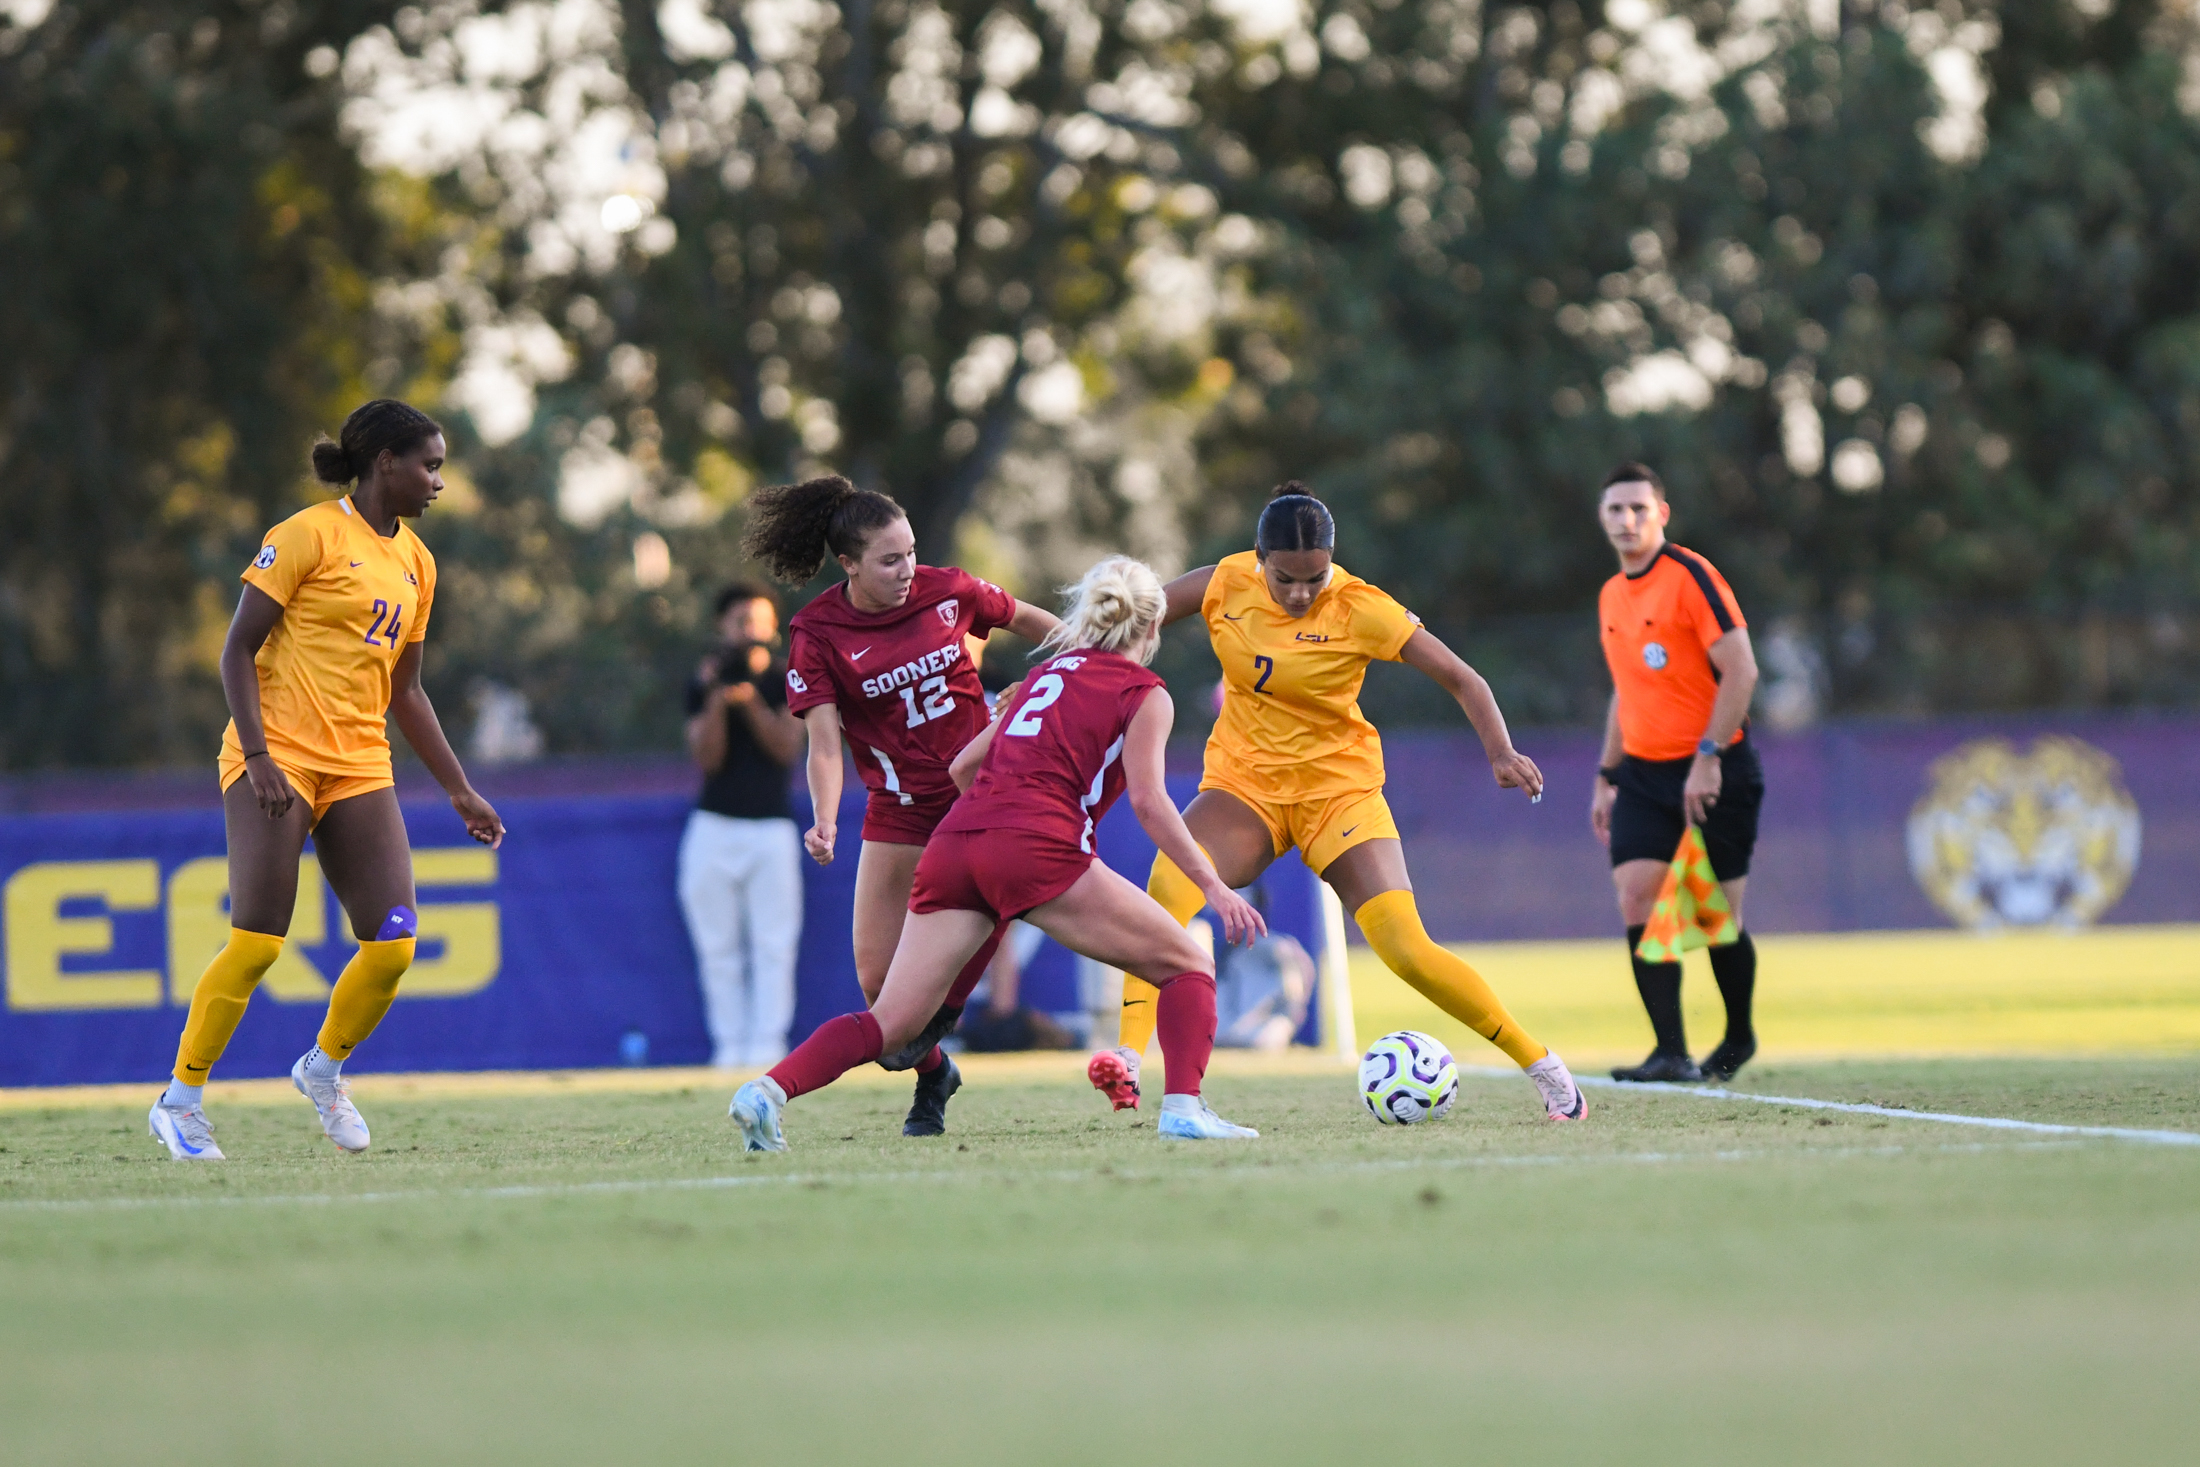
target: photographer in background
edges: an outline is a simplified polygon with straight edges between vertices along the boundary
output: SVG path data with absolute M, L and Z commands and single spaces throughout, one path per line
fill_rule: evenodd
M 790 808 L 790 769 L 807 748 L 803 725 L 785 709 L 784 671 L 774 658 L 779 639 L 779 610 L 767 590 L 738 583 L 721 592 L 717 604 L 718 647 L 705 656 L 686 690 L 686 746 L 705 777 L 695 810 L 689 818 L 679 852 L 678 894 L 697 957 L 715 1067 L 763 1068 L 783 1059 L 794 1007 L 794 977 L 803 906 L 799 833 Z

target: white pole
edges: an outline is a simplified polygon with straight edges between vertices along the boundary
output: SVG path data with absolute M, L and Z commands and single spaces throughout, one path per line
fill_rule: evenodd
M 1339 1059 L 1351 1065 L 1359 1060 L 1346 945 L 1345 916 L 1341 901 L 1331 886 L 1317 878 L 1323 921 L 1323 944 L 1321 982 L 1328 1005 L 1328 1028 L 1331 1045 Z

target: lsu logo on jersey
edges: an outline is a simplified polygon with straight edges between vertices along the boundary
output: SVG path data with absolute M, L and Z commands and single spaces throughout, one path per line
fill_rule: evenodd
M 949 598 L 937 604 L 935 610 L 944 625 L 951 629 L 957 624 L 959 607 L 959 598 Z
M 1308 643 L 1325 643 L 1333 639 L 1331 635 L 1300 632 L 1294 635 L 1296 641 Z
M 1644 644 L 1642 651 L 1643 662 L 1652 670 L 1663 670 L 1669 661 L 1669 652 L 1660 642 L 1652 641 Z
M 276 548 L 273 544 L 264 545 L 252 562 L 255 568 L 264 570 L 272 567 L 275 562 L 277 554 Z

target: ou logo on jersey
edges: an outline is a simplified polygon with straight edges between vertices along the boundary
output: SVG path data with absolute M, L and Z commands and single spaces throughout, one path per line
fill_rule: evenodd
M 935 610 L 944 625 L 951 629 L 957 625 L 959 598 L 949 598 L 937 604 Z
M 1653 670 L 1662 670 L 1667 666 L 1669 659 L 1669 652 L 1660 642 L 1652 641 L 1645 644 L 1642 649 L 1642 658 L 1647 667 Z

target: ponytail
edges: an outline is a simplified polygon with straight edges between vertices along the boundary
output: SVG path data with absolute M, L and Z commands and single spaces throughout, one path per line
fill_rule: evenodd
M 1095 564 L 1074 586 L 1063 589 L 1068 599 L 1058 627 L 1041 643 L 1041 653 L 1092 648 L 1129 655 L 1143 644 L 1166 613 L 1166 598 L 1160 579 L 1150 566 L 1126 556 L 1111 556 Z
M 1334 550 L 1335 522 L 1327 506 L 1309 493 L 1303 483 L 1293 480 L 1279 486 L 1260 516 L 1256 532 L 1256 551 L 1263 557 L 1275 551 Z
M 883 493 L 857 488 L 841 476 L 831 475 L 799 483 L 762 489 L 749 498 L 747 523 L 741 542 L 743 554 L 762 564 L 774 578 L 792 586 L 802 586 L 816 576 L 830 554 L 858 558 L 874 532 L 907 516 L 897 502 Z
M 321 436 L 311 448 L 311 465 L 316 478 L 323 483 L 338 487 L 364 478 L 384 450 L 400 455 L 443 430 L 435 420 L 405 402 L 379 398 L 358 407 L 346 419 L 335 442 Z

